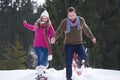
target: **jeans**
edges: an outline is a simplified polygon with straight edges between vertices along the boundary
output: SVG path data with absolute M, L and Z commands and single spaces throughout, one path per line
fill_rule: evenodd
M 46 66 L 48 63 L 48 49 L 47 48 L 39 47 L 35 47 L 35 52 L 38 58 L 37 65 L 41 65 Z
M 65 51 L 66 65 L 66 75 L 67 79 L 71 79 L 72 75 L 72 63 L 74 52 L 75 52 L 79 55 L 77 56 L 84 60 L 88 59 L 87 58 L 86 51 L 85 53 L 85 48 L 83 44 L 65 44 Z

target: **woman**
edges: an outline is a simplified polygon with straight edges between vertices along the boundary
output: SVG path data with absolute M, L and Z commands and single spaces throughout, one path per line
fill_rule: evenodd
M 43 67 L 44 69 L 47 65 L 48 67 L 48 55 L 50 54 L 51 50 L 50 51 L 50 46 L 49 41 L 50 43 L 50 38 L 53 37 L 54 33 L 54 29 L 49 18 L 49 15 L 47 11 L 45 10 L 44 10 L 41 15 L 39 19 L 35 22 L 35 25 L 32 25 L 28 24 L 26 20 L 23 22 L 25 28 L 29 29 L 30 30 L 35 32 L 34 45 L 35 52 L 38 58 L 38 62 L 36 68 L 39 74 L 42 74 L 43 72 Z M 42 67 L 42 72 L 41 70 Z

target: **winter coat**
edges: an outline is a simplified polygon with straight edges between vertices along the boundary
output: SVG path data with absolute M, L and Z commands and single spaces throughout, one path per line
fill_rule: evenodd
M 30 30 L 35 32 L 34 43 L 34 47 L 39 47 L 48 48 L 48 42 L 46 41 L 50 41 L 50 38 L 53 37 L 55 32 L 53 27 L 51 24 L 47 31 L 47 36 L 48 40 L 46 40 L 45 29 L 47 28 L 44 28 L 48 26 L 45 24 L 40 25 L 40 28 L 37 28 L 33 25 L 27 24 L 29 23 L 24 22 L 24 27 L 25 27 Z

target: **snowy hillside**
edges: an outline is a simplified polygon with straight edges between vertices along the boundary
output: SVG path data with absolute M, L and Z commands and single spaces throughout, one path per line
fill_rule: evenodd
M 73 75 L 75 76 L 73 76 L 74 80 L 120 80 L 120 71 L 112 70 L 100 69 L 90 68 L 86 68 L 85 70 L 84 68 L 83 74 L 80 76 Z M 28 69 L 26 70 L 0 70 L 0 80 L 35 80 L 36 75 L 36 71 L 34 70 Z M 48 80 L 66 80 L 65 75 L 65 69 L 61 70 L 55 70 L 54 68 L 50 68 L 46 70 L 46 76 L 48 76 Z

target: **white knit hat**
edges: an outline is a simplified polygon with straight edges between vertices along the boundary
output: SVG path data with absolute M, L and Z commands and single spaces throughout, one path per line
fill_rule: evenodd
M 44 10 L 41 14 L 41 16 L 39 17 L 47 16 L 49 19 L 49 15 L 47 11 L 48 10 Z

